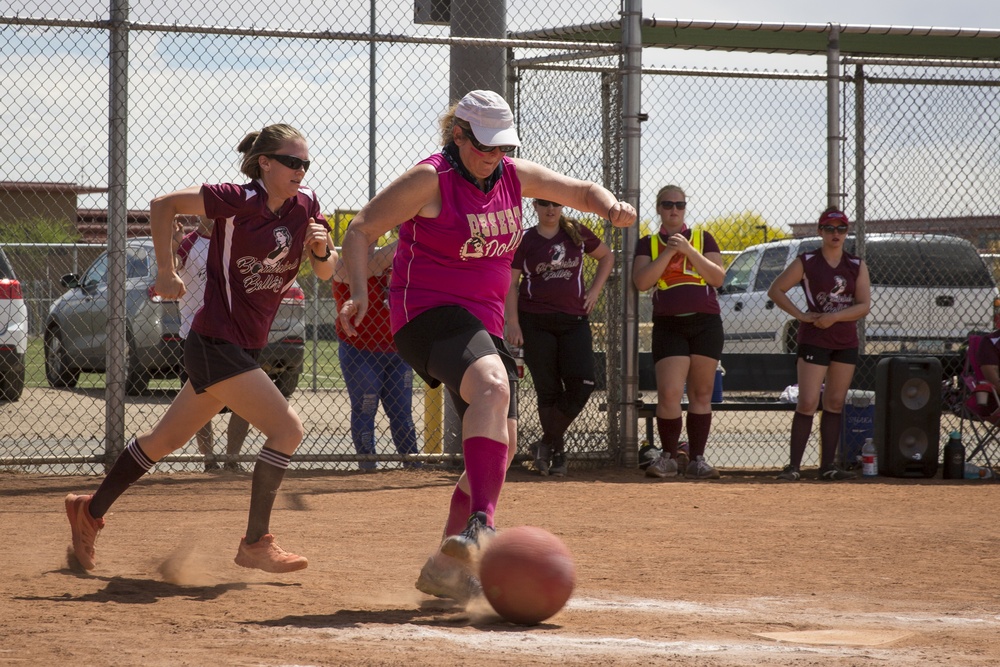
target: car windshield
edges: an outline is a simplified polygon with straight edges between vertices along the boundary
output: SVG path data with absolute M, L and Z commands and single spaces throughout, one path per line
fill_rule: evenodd
M 869 268 L 872 284 L 897 287 L 949 287 L 972 288 L 993 287 L 993 282 L 988 270 L 976 251 L 971 245 L 953 242 L 924 242 L 917 240 L 901 240 L 889 239 L 868 243 L 866 250 L 866 258 Z M 879 249 L 873 252 L 876 243 Z

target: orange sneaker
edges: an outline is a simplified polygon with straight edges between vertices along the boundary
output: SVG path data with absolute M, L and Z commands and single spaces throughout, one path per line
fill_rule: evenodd
M 259 569 L 273 573 L 285 573 L 305 569 L 308 564 L 308 558 L 284 551 L 275 542 L 274 535 L 266 534 L 255 543 L 247 544 L 245 537 L 241 540 L 235 562 L 240 567 Z
M 73 551 L 81 566 L 86 570 L 94 570 L 96 556 L 95 545 L 98 534 L 105 524 L 104 518 L 95 519 L 88 513 L 92 495 L 82 495 L 68 494 L 65 499 L 65 508 L 71 528 Z

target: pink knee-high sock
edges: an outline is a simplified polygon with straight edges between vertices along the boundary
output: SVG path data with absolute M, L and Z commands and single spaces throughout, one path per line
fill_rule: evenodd
M 463 448 L 467 477 L 470 487 L 470 514 L 479 511 L 486 512 L 488 519 L 488 525 L 493 526 L 493 517 L 504 481 L 507 464 L 508 445 L 485 437 L 471 437 L 463 441 Z
M 468 519 L 471 514 L 471 498 L 461 488 L 456 485 L 451 501 L 449 513 L 445 529 L 445 537 L 459 534 L 465 529 Z

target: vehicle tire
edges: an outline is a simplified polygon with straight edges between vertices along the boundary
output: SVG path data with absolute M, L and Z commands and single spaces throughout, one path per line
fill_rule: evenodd
M 287 398 L 291 396 L 296 389 L 299 380 L 300 374 L 297 370 L 290 368 L 286 368 L 276 375 L 272 376 L 272 380 L 283 396 Z
M 798 320 L 794 320 L 789 323 L 785 330 L 783 347 L 787 353 L 797 353 L 797 346 Z
M 137 357 L 133 351 L 133 343 L 129 339 L 128 346 L 128 354 L 126 362 L 127 373 L 126 378 L 126 395 L 131 396 L 139 396 L 147 393 L 151 375 L 150 370 L 136 362 Z
M 0 376 L 0 401 L 14 402 L 20 399 L 24 389 L 25 379 L 23 370 L 17 373 L 12 369 L 4 369 L 4 372 Z
M 51 329 L 46 331 L 44 339 L 45 363 L 45 372 L 48 385 L 53 388 L 72 388 L 77 385 L 81 370 L 71 367 L 65 353 L 61 338 L 61 332 L 57 329 Z

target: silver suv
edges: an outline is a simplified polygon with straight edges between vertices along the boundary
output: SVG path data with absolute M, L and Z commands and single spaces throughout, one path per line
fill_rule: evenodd
M 44 333 L 46 380 L 52 388 L 76 387 L 81 372 L 105 373 L 108 320 L 108 254 L 104 253 L 79 277 L 72 273 L 62 277 L 61 284 L 69 289 L 50 306 Z M 126 305 L 127 369 L 126 394 L 142 395 L 152 378 L 177 378 L 182 367 L 182 340 L 179 335 L 180 319 L 176 301 L 165 301 L 155 293 L 156 266 L 152 238 L 129 239 L 126 248 Z M 303 367 L 305 322 L 304 293 L 296 283 L 285 295 L 269 334 L 269 342 L 260 355 L 261 366 L 272 378 L 285 396 L 290 396 L 295 389 Z
M 27 309 L 23 297 L 21 286 L 2 248 L 0 248 L 0 401 L 16 401 L 21 397 L 25 382 L 25 358 L 27 349 L 28 329 Z
M 997 320 L 998 292 L 990 273 L 973 245 L 960 237 L 931 234 L 869 234 L 865 240 L 865 256 L 872 282 L 872 308 L 864 323 L 868 352 L 905 351 L 936 354 L 958 349 L 972 330 L 994 330 Z M 821 239 L 813 237 L 778 241 L 749 247 L 737 256 L 729 266 L 724 283 L 718 291 L 724 325 L 727 352 L 795 352 L 798 322 L 775 305 L 767 296 L 767 291 L 774 279 L 801 253 L 821 247 Z M 806 308 L 801 288 L 794 288 L 787 293 L 799 308 Z M 854 253 L 855 239 L 852 235 L 845 242 L 845 250 Z

